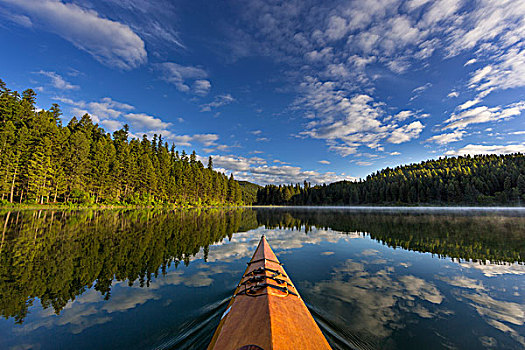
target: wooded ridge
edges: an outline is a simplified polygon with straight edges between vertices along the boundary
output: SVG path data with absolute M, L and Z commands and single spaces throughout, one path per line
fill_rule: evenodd
M 184 150 L 179 154 L 174 145 L 170 146 L 155 134 L 150 141 L 145 134 L 141 141 L 135 138 L 129 139 L 128 127 L 115 131 L 112 136 L 107 133 L 86 114 L 79 120 L 74 116 L 66 126 L 62 126 L 60 106 L 54 103 L 49 110 L 37 111 L 35 106 L 36 94 L 32 89 L 26 89 L 20 97 L 18 92 L 9 90 L 4 82 L 0 79 L 0 200 L 4 203 L 52 203 L 148 205 L 171 203 L 178 205 L 214 205 L 243 204 L 242 191 L 239 184 L 233 177 L 213 170 L 213 161 L 210 157 L 206 168 L 198 159 L 194 150 L 189 156 Z
M 522 205 L 525 201 L 525 155 L 518 153 L 507 155 L 484 155 L 444 158 L 393 168 L 387 168 L 370 175 L 366 179 L 355 182 L 343 181 L 330 184 L 312 186 L 308 183 L 282 186 L 268 185 L 257 192 L 257 203 L 267 205 L 414 205 L 422 204 L 443 205 Z
M 260 186 L 246 181 L 239 181 L 213 169 L 213 159 L 209 156 L 207 167 L 198 159 L 194 150 L 189 156 L 183 149 L 181 153 L 156 134 L 150 141 L 145 134 L 142 139 L 130 138 L 128 125 L 112 134 L 107 133 L 86 114 L 79 119 L 73 117 L 66 126 L 62 126 L 60 105 L 54 103 L 49 110 L 36 110 L 36 93 L 30 88 L 21 93 L 9 90 L 0 79 L 0 204 L 17 203 L 43 204 L 56 203 L 88 205 L 98 204 L 121 205 L 148 205 L 171 204 L 178 206 L 209 206 L 253 204 L 266 205 L 494 205 L 521 205 L 525 200 L 525 155 L 521 154 L 447 157 L 394 168 L 386 168 L 356 182 L 346 181 L 314 186 L 307 182 L 300 184 Z

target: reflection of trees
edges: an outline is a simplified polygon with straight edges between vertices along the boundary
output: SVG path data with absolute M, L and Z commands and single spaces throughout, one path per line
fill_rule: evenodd
M 206 259 L 209 246 L 236 232 L 246 231 L 262 224 L 269 228 L 304 228 L 308 234 L 311 227 L 328 228 L 343 232 L 364 232 L 372 238 L 389 246 L 463 259 L 499 262 L 525 261 L 525 217 L 493 215 L 489 214 L 472 216 L 443 214 L 418 214 L 324 210 L 281 210 L 215 210 L 173 211 L 25 211 L 0 214 L 0 314 L 6 317 L 14 317 L 17 322 L 22 322 L 35 298 L 39 298 L 43 307 L 52 307 L 58 314 L 66 304 L 91 287 L 109 298 L 113 279 L 147 286 L 153 277 L 165 273 L 171 264 L 187 263 L 202 248 Z
M 196 211 L 91 211 L 73 212 L 31 211 L 0 214 L 0 222 L 6 226 L 0 250 L 0 313 L 5 317 L 14 317 L 17 322 L 22 323 L 34 298 L 39 298 L 44 307 L 53 307 L 56 313 L 60 312 L 68 302 L 92 287 L 109 298 L 112 282 L 127 280 L 131 286 L 136 280 L 141 286 L 148 285 L 152 277 L 165 272 L 171 264 L 177 265 L 182 261 L 187 265 L 192 257 L 203 248 L 206 259 L 209 244 L 215 243 L 236 232 L 244 231 L 257 227 L 255 215 L 252 210 L 236 210 L 224 211 L 208 210 Z
M 299 210 L 257 211 L 257 218 L 260 224 L 264 224 L 268 228 L 289 228 L 298 229 L 302 227 L 308 232 L 312 226 L 319 228 L 330 228 L 337 231 L 348 232 L 364 232 L 372 238 L 391 247 L 401 247 L 408 250 L 433 253 L 441 257 L 450 257 L 470 260 L 500 262 L 525 262 L 525 217 L 520 216 L 493 214 L 465 215 L 444 214 L 402 213 L 340 211 L 334 210 Z

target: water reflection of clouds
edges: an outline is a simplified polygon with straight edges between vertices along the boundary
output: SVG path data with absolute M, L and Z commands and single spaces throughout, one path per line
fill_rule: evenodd
M 85 304 L 77 303 L 72 307 L 75 302 L 71 302 L 63 309 L 60 315 L 54 314 L 52 308 L 42 309 L 36 312 L 39 321 L 31 322 L 27 322 L 20 328 L 16 328 L 13 330 L 17 333 L 29 333 L 41 327 L 47 328 L 51 328 L 59 326 L 69 326 L 70 333 L 77 334 L 82 332 L 86 329 L 94 325 L 108 323 L 111 319 L 111 317 L 104 315 L 96 315 L 100 314 L 100 310 L 96 308 L 96 304 Z
M 490 325 L 503 332 L 508 334 L 525 347 L 525 337 L 519 334 L 519 332 L 507 324 L 519 326 L 523 326 L 525 321 L 525 306 L 516 303 L 503 301 L 494 299 L 486 293 L 471 293 L 463 292 L 458 294 L 458 300 L 466 299 L 473 308 L 474 307 L 478 314 Z
M 252 231 L 235 234 L 230 242 L 225 240 L 210 247 L 208 257 L 209 264 L 203 263 L 197 265 L 195 271 L 181 268 L 169 271 L 164 275 L 150 282 L 149 287 L 127 286 L 127 281 L 113 283 L 111 299 L 104 301 L 100 293 L 92 289 L 67 304 L 59 315 L 54 314 L 52 308 L 38 310 L 38 321 L 32 322 L 28 320 L 18 331 L 23 333 L 30 332 L 42 327 L 49 328 L 60 326 L 68 326 L 71 333 L 77 334 L 93 326 L 112 321 L 112 314 L 119 312 L 125 312 L 144 304 L 149 301 L 161 299 L 160 289 L 164 287 L 182 285 L 192 288 L 206 287 L 212 284 L 216 275 L 227 272 L 232 273 L 227 264 L 240 259 L 249 260 L 259 241 L 260 236 L 264 233 L 275 249 L 284 251 L 301 248 L 306 244 L 317 244 L 324 241 L 335 242 L 358 237 L 358 235 L 343 236 L 334 232 L 322 230 L 315 230 L 308 235 L 302 231 L 257 229 Z M 205 258 L 202 251 L 190 260 L 199 260 Z
M 369 256 L 376 255 L 380 252 L 378 250 L 372 249 L 367 249 L 365 250 L 364 250 L 359 254 L 363 256 Z
M 9 346 L 9 350 L 36 350 L 41 349 L 41 344 L 37 343 L 36 344 L 30 343 L 32 344 L 25 343 L 24 344 L 20 344 L 10 347 Z
M 152 300 L 160 300 L 162 297 L 159 291 L 162 287 L 181 285 L 189 287 L 207 287 L 214 281 L 210 276 L 223 270 L 219 265 L 209 269 L 202 269 L 188 275 L 187 271 L 178 270 L 170 271 L 165 275 L 151 282 L 148 288 L 135 285 L 129 288 L 126 281 L 117 282 L 113 283 L 111 299 L 104 301 L 103 295 L 92 288 L 66 305 L 59 315 L 54 314 L 53 308 L 35 309 L 38 321 L 33 322 L 29 320 L 20 328 L 15 328 L 16 332 L 23 333 L 31 332 L 42 327 L 50 329 L 59 326 L 67 326 L 71 334 L 78 334 L 93 326 L 106 323 L 112 320 L 111 314 L 131 310 Z
M 516 263 L 512 264 L 492 264 L 489 260 L 484 264 L 477 262 L 464 262 L 460 263 L 463 268 L 476 269 L 483 273 L 486 277 L 491 277 L 508 274 L 519 275 L 525 275 L 525 265 Z
M 361 251 L 354 259 L 349 259 L 334 268 L 330 279 L 314 283 L 307 288 L 300 288 L 303 296 L 333 313 L 324 318 L 351 327 L 350 332 L 357 333 L 362 339 L 385 340 L 396 330 L 407 326 L 405 315 L 412 314 L 424 319 L 444 317 L 454 313 L 443 306 L 444 296 L 434 283 L 409 273 L 412 265 L 411 261 L 400 262 L 388 254 L 390 250 L 369 248 Z M 148 288 L 128 287 L 126 282 L 114 283 L 112 297 L 106 302 L 100 293 L 91 289 L 66 306 L 60 316 L 54 315 L 51 308 L 37 311 L 37 322 L 28 320 L 18 331 L 25 333 L 41 327 L 50 328 L 66 325 L 71 333 L 78 334 L 90 327 L 110 322 L 116 312 L 124 312 L 138 307 L 149 301 L 161 299 L 160 288 L 172 286 L 184 286 L 192 288 L 209 287 L 222 273 L 239 274 L 237 270 L 245 267 L 229 263 L 249 260 L 261 237 L 264 233 L 275 251 L 285 254 L 310 244 L 333 243 L 348 243 L 355 239 L 365 239 L 358 233 L 343 234 L 332 230 L 314 229 L 306 235 L 304 230 L 272 229 L 259 228 L 254 230 L 233 235 L 231 241 L 225 240 L 209 247 L 207 263 L 198 260 L 205 258 L 202 250 L 193 258 L 192 269 L 181 267 L 155 279 Z M 515 327 L 522 327 L 525 321 L 525 305 L 498 300 L 490 292 L 488 285 L 469 275 L 478 271 L 488 278 L 505 275 L 525 275 L 525 265 L 498 265 L 463 262 L 448 269 L 445 276 L 434 276 L 438 280 L 456 289 L 452 294 L 455 298 L 466 303 L 491 326 L 507 334 L 525 346 L 525 340 Z M 487 336 L 479 340 L 488 347 L 496 343 L 495 339 Z M 326 256 L 335 254 L 335 251 L 321 251 L 317 253 Z
M 357 232 L 345 234 L 331 230 L 313 229 L 307 234 L 302 230 L 278 229 L 269 230 L 261 228 L 245 232 L 238 233 L 233 236 L 230 242 L 223 241 L 210 247 L 208 255 L 208 262 L 214 262 L 218 261 L 227 262 L 232 262 L 236 260 L 243 259 L 248 260 L 252 255 L 260 239 L 261 235 L 265 235 L 270 244 L 275 251 L 281 251 L 280 254 L 285 254 L 293 249 L 299 249 L 308 244 L 319 244 L 323 242 L 333 243 L 344 242 L 363 237 Z M 199 259 L 203 257 L 201 252 L 194 258 Z
M 410 312 L 418 315 L 423 318 L 431 318 L 450 313 L 450 311 L 437 307 L 443 302 L 443 297 L 439 290 L 431 283 L 412 275 L 404 275 L 396 278 L 395 269 L 391 267 L 386 267 L 377 271 L 369 271 L 369 264 L 375 262 L 363 260 L 357 262 L 350 259 L 334 269 L 331 279 L 315 283 L 311 288 L 305 290 L 309 298 L 318 299 L 320 305 L 326 305 L 326 310 L 334 310 L 337 314 L 326 315 L 327 318 L 338 323 L 349 325 L 351 333 L 359 333 L 358 337 L 363 339 L 378 338 L 387 338 L 396 329 L 403 328 L 402 312 Z M 377 254 L 375 253 L 370 257 L 375 258 Z
M 491 294 L 496 293 L 494 289 L 484 285 L 481 281 L 461 275 L 449 278 L 444 276 L 436 276 L 436 278 L 447 283 L 451 286 L 458 288 L 452 293 L 458 301 L 467 303 L 474 308 L 480 317 L 489 325 L 505 333 L 509 334 L 512 338 L 525 347 L 525 339 L 513 326 L 523 327 L 525 323 L 525 304 L 499 300 L 495 299 Z M 519 275 L 523 275 L 523 265 L 513 264 L 485 265 L 477 263 L 461 263 L 460 265 L 469 269 L 473 268 L 481 271 L 486 277 L 493 278 L 504 274 Z M 489 337 L 480 341 L 488 347 L 496 346 L 497 342 L 495 339 Z M 513 289 L 518 289 L 516 285 Z

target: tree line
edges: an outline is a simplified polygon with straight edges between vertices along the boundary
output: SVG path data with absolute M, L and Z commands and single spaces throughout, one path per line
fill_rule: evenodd
M 243 191 L 232 175 L 228 178 L 225 174 L 213 170 L 213 161 L 210 156 L 206 167 L 197 158 L 195 151 L 188 155 L 184 150 L 180 153 L 156 134 L 150 141 L 146 135 L 141 139 L 130 138 L 128 125 L 112 134 L 107 133 L 86 114 L 79 119 L 74 116 L 66 126 L 62 125 L 61 117 L 62 113 L 58 104 L 53 104 L 49 110 L 35 110 L 36 93 L 31 89 L 25 90 L 21 95 L 16 91 L 10 91 L 0 79 L 0 203 L 40 203 L 119 204 L 142 205 L 165 203 L 180 205 L 218 205 L 243 203 Z M 244 196 L 245 201 L 255 196 Z
M 525 202 L 525 154 L 516 153 L 507 155 L 486 155 L 447 157 L 394 168 L 387 168 L 370 175 L 366 179 L 354 182 L 343 181 L 330 184 L 312 186 L 305 181 L 303 185 L 268 185 L 257 191 L 257 204 L 266 205 L 362 205 L 366 204 L 381 205 L 410 205 L 427 204 L 450 205 L 520 205 Z

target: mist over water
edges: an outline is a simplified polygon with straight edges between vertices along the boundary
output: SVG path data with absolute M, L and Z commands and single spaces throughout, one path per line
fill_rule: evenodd
M 0 316 L 0 348 L 13 349 L 97 348 L 118 349 L 201 349 L 207 346 L 231 295 L 262 234 L 266 236 L 334 349 L 415 349 L 424 348 L 493 349 L 520 349 L 525 347 L 525 216 L 522 210 L 464 210 L 353 208 L 258 208 L 225 210 L 145 211 L 38 211 L 0 212 Z

